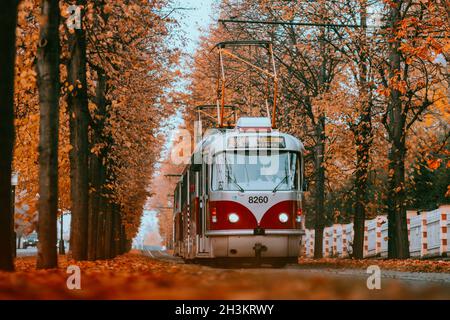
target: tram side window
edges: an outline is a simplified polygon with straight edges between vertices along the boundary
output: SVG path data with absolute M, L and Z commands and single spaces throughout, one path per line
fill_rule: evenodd
M 184 173 L 183 178 L 181 185 L 181 208 L 183 209 L 187 204 L 188 178 L 186 173 L 185 175 Z
M 299 172 L 299 190 L 304 191 L 307 191 L 305 190 L 304 190 L 306 181 L 305 174 L 305 161 L 304 156 L 302 153 L 299 158 L 300 158 L 300 164 L 299 162 L 300 169 L 298 170 Z
M 197 230 L 197 234 L 203 234 L 203 218 L 201 206 L 199 204 L 198 213 Z M 197 187 L 198 189 L 200 200 L 204 192 L 205 191 L 203 191 L 205 187 L 203 184 L 203 179 L 202 181 L 203 176 L 203 172 L 202 170 L 198 172 L 198 181 L 197 179 L 198 185 Z
M 294 173 L 295 171 L 294 182 L 294 189 L 296 190 L 300 190 L 301 188 L 301 182 L 302 170 L 301 168 L 302 156 L 301 154 L 297 154 L 294 166 L 295 168 Z
M 204 191 L 203 178 L 203 172 L 202 170 L 198 172 L 198 188 L 199 196 L 203 195 Z
M 196 172 L 192 171 L 189 171 L 190 177 L 190 187 L 189 185 L 190 202 L 191 205 L 195 202 L 193 201 L 196 196 L 196 192 L 198 187 L 196 183 Z
M 175 213 L 176 211 L 177 213 L 179 208 L 179 204 L 178 191 L 179 189 L 178 184 L 174 191 L 173 205 Z
M 211 165 L 207 164 L 205 166 L 206 169 L 204 175 L 205 173 L 205 182 L 204 189 L 205 187 L 204 194 L 209 194 L 209 183 L 210 179 L 209 178 L 210 170 L 210 166 Z

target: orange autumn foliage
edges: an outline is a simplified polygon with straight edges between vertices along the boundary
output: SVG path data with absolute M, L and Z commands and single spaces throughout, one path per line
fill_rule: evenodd
M 126 227 L 127 235 L 130 240 L 137 231 L 144 204 L 149 193 L 148 189 L 157 155 L 160 142 L 156 135 L 162 121 L 173 113 L 175 109 L 170 102 L 171 98 L 166 89 L 174 79 L 179 52 L 170 47 L 171 29 L 175 21 L 159 12 L 168 4 L 165 0 L 154 0 L 147 2 L 136 0 L 126 4 L 121 1 L 113 1 L 103 6 L 98 2 L 88 2 L 84 24 L 88 35 L 87 44 L 89 109 L 91 118 L 98 121 L 95 93 L 98 81 L 96 70 L 102 69 L 108 78 L 106 97 L 109 110 L 102 120 L 107 121 L 101 135 L 111 138 L 110 145 L 101 144 L 92 146 L 90 151 L 97 154 L 103 150 L 108 150 L 107 163 L 112 178 L 105 186 L 111 199 L 120 206 L 122 213 L 122 222 Z M 28 210 L 18 218 L 34 222 L 37 216 L 38 174 L 39 107 L 35 71 L 36 48 L 39 32 L 39 20 L 40 0 L 25 0 L 20 2 L 18 18 L 17 41 L 15 109 L 17 130 L 14 163 L 14 170 L 19 172 L 19 183 L 17 193 L 21 195 L 19 206 L 27 205 Z M 68 15 L 67 9 L 70 3 L 62 2 L 60 6 L 62 18 L 60 28 L 62 50 L 61 55 L 61 76 L 62 90 L 60 103 L 59 188 L 59 209 L 70 210 L 70 170 L 68 154 L 71 148 L 69 140 L 68 113 L 66 109 L 66 95 L 73 90 L 67 83 L 66 61 L 68 57 L 66 19 Z

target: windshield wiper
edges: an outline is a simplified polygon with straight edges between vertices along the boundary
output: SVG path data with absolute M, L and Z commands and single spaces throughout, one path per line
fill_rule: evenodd
M 287 181 L 288 177 L 288 175 L 286 175 L 280 182 L 272 191 L 273 193 L 277 192 L 279 187 L 286 181 Z
M 227 176 L 231 182 L 237 186 L 240 192 L 245 192 L 245 191 L 237 182 L 234 177 L 232 177 L 228 172 Z
M 245 191 L 237 182 L 233 175 L 232 177 L 230 171 L 230 167 L 228 163 L 225 154 L 225 163 L 227 170 L 226 169 L 227 179 L 237 186 L 240 191 L 244 193 Z

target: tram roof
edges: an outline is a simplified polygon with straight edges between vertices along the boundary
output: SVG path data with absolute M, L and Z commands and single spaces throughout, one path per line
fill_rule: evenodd
M 264 120 L 259 121 L 262 127 L 258 129 L 251 125 L 246 124 L 257 123 L 256 118 L 249 118 L 245 120 L 239 119 L 237 128 L 232 129 L 222 128 L 213 128 L 206 131 L 202 139 L 195 148 L 191 161 L 193 161 L 194 155 L 199 153 L 210 156 L 226 151 L 247 150 L 271 150 L 286 151 L 303 152 L 305 151 L 303 143 L 298 139 L 290 134 L 282 133 L 277 130 L 269 128 L 264 125 Z M 241 148 L 231 147 L 228 145 L 229 139 L 234 139 L 234 137 L 281 137 L 284 143 L 284 147 L 272 148 L 274 147 L 247 147 Z M 190 166 L 190 165 L 187 165 L 183 172 L 183 176 Z M 178 183 L 180 183 L 183 178 L 181 177 Z M 245 130 L 250 128 L 253 130 Z
M 202 152 L 204 154 L 214 155 L 224 151 L 245 150 L 256 150 L 260 149 L 271 150 L 280 150 L 302 152 L 305 150 L 302 142 L 298 139 L 291 135 L 284 133 L 272 129 L 268 130 L 245 130 L 237 128 L 233 129 L 219 129 L 208 129 L 203 138 L 196 146 L 194 153 Z M 250 137 L 249 139 L 256 139 L 268 137 L 276 137 L 276 139 L 280 139 L 284 143 L 277 146 L 260 146 L 257 142 L 244 147 L 240 146 L 231 146 L 230 143 L 233 139 L 247 139 L 244 137 Z

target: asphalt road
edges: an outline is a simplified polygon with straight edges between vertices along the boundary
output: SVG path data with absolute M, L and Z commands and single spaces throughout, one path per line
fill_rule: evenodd
M 30 247 L 26 249 L 17 249 L 17 257 L 35 256 L 37 255 L 37 248 L 35 247 Z
M 316 267 L 297 265 L 289 265 L 282 269 L 268 268 L 233 268 L 239 270 L 243 273 L 248 272 L 252 273 L 271 274 L 277 274 L 281 273 L 290 275 L 294 275 L 298 274 L 306 277 L 311 276 L 318 276 L 340 279 L 346 279 L 366 281 L 369 275 L 365 269 L 351 269 Z M 450 290 L 450 274 L 445 273 L 406 272 L 390 270 L 381 270 L 381 279 L 385 281 L 395 280 L 410 286 L 415 287 L 434 285 L 442 286 Z M 150 258 L 170 263 L 180 264 L 184 264 L 183 259 L 173 256 L 165 251 L 153 250 L 146 250 L 142 252 Z M 37 248 L 32 247 L 27 249 L 17 249 L 17 257 L 33 256 L 37 255 Z M 214 267 L 214 269 L 222 269 L 220 268 Z M 211 268 L 206 266 L 203 268 Z
M 293 277 L 300 276 L 298 278 L 319 277 L 342 280 L 344 281 L 349 280 L 356 282 L 366 283 L 369 276 L 366 269 L 354 269 L 319 267 L 304 266 L 300 265 L 288 265 L 282 269 L 266 267 L 260 268 L 233 268 L 240 271 L 244 278 L 246 273 L 254 274 L 256 273 L 266 276 L 281 275 L 285 275 Z M 407 288 L 416 289 L 433 287 L 437 287 L 445 291 L 450 299 L 450 273 L 444 273 L 405 272 L 400 271 L 387 270 L 380 269 L 381 284 L 390 284 L 391 282 L 400 283 Z M 171 263 L 184 264 L 183 258 L 175 257 L 164 251 L 154 251 L 146 250 L 142 252 L 150 258 Z M 211 268 L 205 266 L 202 268 Z M 213 269 L 222 269 L 214 267 Z M 228 267 L 222 270 L 228 270 Z M 374 265 L 377 263 L 374 260 Z

